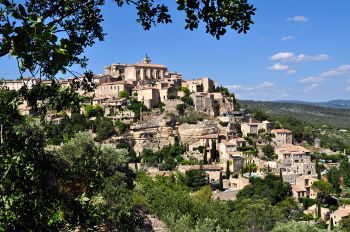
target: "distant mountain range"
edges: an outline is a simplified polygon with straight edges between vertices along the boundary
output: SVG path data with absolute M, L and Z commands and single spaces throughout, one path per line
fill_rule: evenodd
M 273 102 L 291 103 L 298 104 L 311 105 L 328 107 L 346 109 L 350 109 L 350 100 L 333 100 L 325 102 L 310 102 L 294 100 L 279 100 Z

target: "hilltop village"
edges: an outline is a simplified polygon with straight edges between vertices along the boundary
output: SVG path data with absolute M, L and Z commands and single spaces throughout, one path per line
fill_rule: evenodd
M 250 184 L 250 178 L 264 178 L 272 173 L 291 185 L 292 196 L 301 202 L 305 199 L 317 199 L 317 188 L 311 188 L 314 182 L 323 179 L 330 168 L 340 166 L 335 162 L 322 164 L 323 170 L 319 168 L 320 164 L 312 158 L 313 151 L 321 148 L 320 142 L 316 138 L 313 147 L 305 148 L 304 143 L 296 143 L 292 131 L 280 127 L 279 122 L 260 121 L 253 116 L 250 110 L 242 109 L 237 103 L 234 95 L 210 78 L 204 77 L 186 81 L 180 73 L 168 71 L 166 66 L 152 63 L 149 57 L 145 56 L 140 63 L 128 64 L 113 64 L 104 67 L 104 74 L 94 76 L 93 81 L 95 85 L 94 91 L 86 93 L 80 89 L 76 91 L 90 100 L 81 108 L 81 113 L 86 115 L 92 122 L 100 116 L 107 118 L 116 125 L 108 135 L 101 138 L 93 127 L 89 126 L 90 133 L 97 138 L 99 142 L 128 148 L 133 157 L 129 164 L 130 168 L 145 171 L 152 176 L 169 176 L 177 171 L 185 174 L 193 170 L 199 170 L 205 173 L 207 182 L 214 187 L 213 198 L 220 200 L 235 200 L 239 191 Z M 329 227 L 338 225 L 341 219 L 348 217 L 350 210 L 350 205 L 345 204 L 334 210 L 312 204 L 304 209 L 304 214 L 315 218 L 320 217 Z M 50 83 L 31 78 L 20 80 L 5 80 L 2 87 L 11 90 L 19 90 L 24 86 L 30 88 L 38 83 L 50 85 Z M 71 116 L 71 112 L 49 112 L 44 119 L 55 124 L 64 124 L 67 117 Z M 22 114 L 31 115 L 33 110 L 25 101 L 20 107 Z M 62 87 L 71 85 L 71 79 L 58 80 Z

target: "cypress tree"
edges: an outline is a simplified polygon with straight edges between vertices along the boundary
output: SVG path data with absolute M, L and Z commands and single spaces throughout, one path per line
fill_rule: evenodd
M 321 218 L 321 205 L 319 204 L 317 204 L 317 217 L 320 218 Z
M 220 172 L 219 183 L 219 190 L 222 191 L 223 191 L 223 181 L 222 172 Z
M 330 225 L 330 230 L 333 230 L 334 229 L 334 225 L 333 218 L 331 218 Z
M 203 157 L 203 162 L 204 164 L 208 164 L 208 160 L 206 147 L 205 149 L 204 147 L 203 154 L 204 152 Z
M 230 168 L 229 161 L 227 161 L 226 172 L 226 179 L 229 179 L 231 174 L 230 172 Z
M 316 159 L 316 163 L 315 167 L 317 175 L 317 179 L 321 180 L 321 175 L 319 165 L 318 159 Z
M 282 183 L 283 181 L 283 179 L 282 168 L 280 168 L 280 179 Z

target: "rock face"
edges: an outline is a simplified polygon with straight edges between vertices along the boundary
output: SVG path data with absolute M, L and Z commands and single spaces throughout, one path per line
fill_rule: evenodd
M 134 149 L 137 155 L 141 153 L 143 149 L 150 149 L 155 151 L 167 145 L 174 144 L 175 140 L 174 135 L 175 121 L 171 118 L 164 118 L 162 116 L 153 118 L 149 120 L 136 124 L 130 128 L 133 140 L 134 140 Z
M 186 144 L 191 144 L 199 142 L 203 135 L 214 134 L 218 134 L 219 130 L 217 124 L 212 122 L 208 120 L 204 120 L 196 124 L 183 124 L 179 126 L 178 127 L 178 132 L 180 139 L 181 143 Z

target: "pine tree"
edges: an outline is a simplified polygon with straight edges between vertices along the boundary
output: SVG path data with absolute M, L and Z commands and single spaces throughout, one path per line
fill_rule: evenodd
M 222 191 L 223 191 L 223 181 L 222 172 L 220 172 L 219 183 L 219 190 Z
M 205 165 L 208 164 L 208 160 L 206 146 L 203 151 L 204 155 L 203 153 L 203 162 Z
M 231 174 L 230 170 L 230 166 L 229 161 L 227 161 L 226 172 L 226 179 L 229 179 Z

